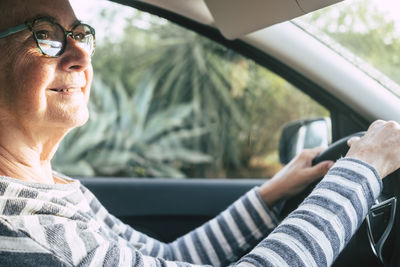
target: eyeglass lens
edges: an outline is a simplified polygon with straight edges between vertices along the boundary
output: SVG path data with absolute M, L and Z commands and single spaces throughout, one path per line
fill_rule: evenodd
M 64 31 L 60 25 L 44 20 L 37 20 L 32 27 L 32 31 L 34 35 L 38 45 L 39 49 L 45 54 L 52 57 L 60 56 L 65 49 L 66 41 L 66 37 Z M 91 29 L 88 25 L 80 24 L 74 28 L 72 36 L 80 47 L 86 51 L 90 55 L 92 55 L 94 51 L 94 37 Z
M 47 21 L 36 21 L 32 27 L 32 31 L 37 41 L 39 47 L 41 51 L 45 54 L 53 57 L 59 54 L 63 48 L 65 42 L 64 31 L 56 24 L 51 23 Z
M 73 33 L 73 37 L 78 44 L 81 48 L 88 52 L 89 55 L 92 55 L 94 51 L 95 47 L 93 46 L 95 45 L 94 40 L 94 36 L 91 29 L 88 25 L 83 24 L 79 24 L 78 26 L 74 28 Z

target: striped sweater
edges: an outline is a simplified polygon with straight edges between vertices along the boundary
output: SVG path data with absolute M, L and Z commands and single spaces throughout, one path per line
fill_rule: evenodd
M 382 186 L 379 176 L 373 167 L 354 159 L 342 159 L 337 162 L 318 186 L 306 200 L 276 228 L 277 220 L 261 199 L 256 188 L 247 193 L 215 218 L 173 242 L 168 244 L 160 242 L 129 227 L 107 212 L 91 192 L 77 181 L 66 184 L 49 185 L 29 183 L 6 177 L 0 177 L 0 266 L 172 266 L 176 267 L 198 265 L 229 266 L 330 266 L 359 226 L 375 199 L 380 193 Z M 251 252 L 240 258 L 238 256 L 252 248 Z

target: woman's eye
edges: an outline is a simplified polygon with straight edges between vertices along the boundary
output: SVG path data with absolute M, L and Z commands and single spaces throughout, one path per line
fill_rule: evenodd
M 78 33 L 74 35 L 74 39 L 77 41 L 83 41 L 81 40 L 85 39 L 86 35 L 83 33 Z
M 37 39 L 45 40 L 49 38 L 49 32 L 45 30 L 39 30 L 41 31 L 36 31 L 35 36 L 36 34 Z

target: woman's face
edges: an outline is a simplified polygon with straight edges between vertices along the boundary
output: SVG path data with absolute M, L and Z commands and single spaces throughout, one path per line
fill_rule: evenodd
M 41 130 L 45 129 L 49 131 L 53 129 L 69 129 L 84 124 L 88 118 L 88 112 L 87 105 L 93 73 L 91 63 L 91 58 L 83 49 L 78 46 L 72 38 L 68 37 L 67 47 L 63 55 L 57 58 L 51 58 L 44 55 L 39 51 L 30 31 L 26 30 L 0 40 L 0 125 L 4 126 L 4 122 L 8 125 L 22 128 L 29 131 Z M 49 16 L 55 18 L 65 29 L 70 30 L 77 20 L 67 0 L 17 0 L 20 5 L 14 3 L 11 5 L 23 7 L 25 10 L 17 10 L 15 20 L 18 24 L 7 26 L 11 27 L 21 24 L 25 21 L 38 16 Z

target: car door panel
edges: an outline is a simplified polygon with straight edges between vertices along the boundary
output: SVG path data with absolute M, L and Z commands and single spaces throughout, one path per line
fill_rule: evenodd
M 128 178 L 85 178 L 80 181 L 92 191 L 109 212 L 134 228 L 162 241 L 169 242 L 184 234 L 212 218 L 252 188 L 261 184 L 264 180 L 254 179 L 242 180 L 200 179 L 191 179 L 187 180 L 177 179 L 150 179 Z

